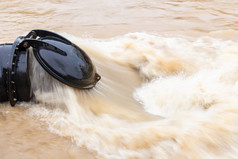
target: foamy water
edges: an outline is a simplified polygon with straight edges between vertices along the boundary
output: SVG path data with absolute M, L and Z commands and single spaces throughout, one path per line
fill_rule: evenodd
M 237 81 L 238 77 L 238 51 L 236 42 L 217 39 L 209 37 L 202 37 L 195 40 L 189 40 L 179 37 L 168 38 L 157 35 L 152 35 L 144 33 L 131 33 L 116 38 L 104 40 L 85 38 L 78 38 L 68 35 L 68 37 L 90 53 L 96 60 L 98 55 L 102 59 L 116 62 L 126 68 L 121 68 L 120 76 L 123 76 L 125 80 L 129 80 L 127 74 L 122 71 L 131 68 L 136 70 L 144 83 L 131 90 L 134 98 L 138 103 L 139 108 L 132 110 L 132 106 L 129 101 L 126 106 L 121 102 L 112 101 L 113 95 L 109 94 L 104 94 L 103 89 L 114 92 L 119 91 L 110 86 L 110 76 L 105 79 L 102 79 L 94 89 L 88 92 L 79 91 L 66 87 L 55 87 L 56 93 L 70 111 L 66 112 L 59 109 L 47 109 L 47 107 L 37 106 L 31 107 L 28 111 L 29 115 L 47 123 L 51 132 L 63 136 L 69 137 L 80 147 L 85 147 L 91 151 L 96 152 L 98 158 L 212 158 L 236 158 L 238 153 L 237 149 L 238 143 L 237 133 L 238 93 Z M 109 65 L 98 65 L 99 74 L 104 72 L 104 69 Z M 124 97 L 123 93 L 121 96 L 117 95 L 122 101 Z M 124 85 L 119 87 L 130 87 L 131 85 Z M 110 68 L 116 72 L 115 67 Z M 89 106 L 92 101 L 94 106 Z M 56 95 L 53 99 L 58 100 Z M 96 102 L 101 99 L 101 103 Z M 93 50 L 90 46 L 94 46 Z
M 164 159 L 236 159 L 238 155 L 238 34 L 236 30 L 238 18 L 236 1 L 209 0 L 171 1 L 116 1 L 76 1 L 72 0 L 66 2 L 50 0 L 25 2 L 15 0 L 10 2 L 0 1 L 1 16 L 0 31 L 3 42 L 8 41 L 35 28 L 50 29 L 58 32 L 85 50 L 92 60 L 102 78 L 92 90 L 79 90 L 64 85 L 53 78 L 41 68 L 30 51 L 30 75 L 34 97 L 31 102 L 18 103 L 14 109 L 7 103 L 1 104 L 0 113 L 0 158 L 68 158 L 137 159 L 157 158 Z

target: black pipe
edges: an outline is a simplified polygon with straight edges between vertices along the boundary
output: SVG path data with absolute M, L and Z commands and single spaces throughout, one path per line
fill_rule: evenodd
M 81 89 L 89 89 L 94 87 L 101 77 L 96 73 L 96 69 L 88 55 L 80 48 L 65 38 L 53 32 L 45 30 L 33 30 L 25 36 L 21 36 L 17 38 L 13 44 L 0 44 L 0 102 L 9 101 L 13 107 L 17 101 L 29 101 L 32 95 L 31 90 L 31 85 L 29 77 L 28 56 L 29 52 L 29 48 L 32 47 L 34 55 L 39 63 L 48 73 L 61 82 L 69 86 Z

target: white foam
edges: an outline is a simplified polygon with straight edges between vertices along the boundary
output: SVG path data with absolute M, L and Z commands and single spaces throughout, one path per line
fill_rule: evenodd
M 98 158 L 159 158 L 163 159 L 174 158 L 204 158 L 208 159 L 219 158 L 236 158 L 238 155 L 238 96 L 237 92 L 238 68 L 238 51 L 236 42 L 222 40 L 209 37 L 202 37 L 194 41 L 179 37 L 170 38 L 142 33 L 131 33 L 123 36 L 105 40 L 81 38 L 67 36 L 85 50 L 94 58 L 108 59 L 124 66 L 135 68 L 144 80 L 144 84 L 139 88 L 135 89 L 134 96 L 142 105 L 145 111 L 155 115 L 147 120 L 146 112 L 140 115 L 146 115 L 140 118 L 136 118 L 131 121 L 123 116 L 116 116 L 116 112 L 125 112 L 126 117 L 132 112 L 128 107 L 115 107 L 110 104 L 100 91 L 104 88 L 110 87 L 106 81 L 110 81 L 110 75 L 95 89 L 98 90 L 85 93 L 83 91 L 79 93 L 75 90 L 71 88 L 62 86 L 56 86 L 59 90 L 53 98 L 57 100 L 56 105 L 62 101 L 67 108 L 68 112 L 61 109 L 50 109 L 42 105 L 36 105 L 29 109 L 29 114 L 49 124 L 49 130 L 54 133 L 64 136 L 71 137 L 74 142 L 79 146 L 83 146 L 92 151 L 96 152 Z M 99 109 L 92 111 L 92 109 L 79 101 L 86 99 L 91 100 L 95 100 L 94 105 Z M 94 99 L 98 93 L 103 99 L 101 103 Z M 101 113 L 99 107 L 110 109 L 107 113 Z M 37 95 L 44 95 L 44 90 Z M 44 102 L 44 97 L 37 100 Z M 125 75 L 124 80 L 130 80 Z M 161 116 L 164 118 L 156 118 L 156 116 Z M 100 71 L 104 71 L 101 67 Z

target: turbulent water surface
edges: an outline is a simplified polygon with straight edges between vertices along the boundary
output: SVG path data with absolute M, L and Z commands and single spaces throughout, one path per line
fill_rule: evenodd
M 0 43 L 13 42 L 17 36 L 26 34 L 30 30 L 38 28 L 51 30 L 59 33 L 66 37 L 86 51 L 91 58 L 102 78 L 93 90 L 80 90 L 68 87 L 55 80 L 41 68 L 30 52 L 30 61 L 29 65 L 32 88 L 36 98 L 33 102 L 18 103 L 13 109 L 7 102 L 0 104 L 0 159 L 14 158 L 25 159 L 29 158 L 86 159 L 96 158 L 105 159 L 150 159 L 154 158 L 167 159 L 236 159 L 238 155 L 238 24 L 238 1 L 234 0 L 227 1 L 223 0 L 130 0 L 94 0 L 82 1 L 72 0 L 64 1 L 58 0 L 26 1 L 14 0 L 6 1 L 0 0 Z

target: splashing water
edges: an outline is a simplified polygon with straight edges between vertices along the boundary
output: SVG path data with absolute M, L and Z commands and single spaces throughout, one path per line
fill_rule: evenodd
M 238 105 L 238 89 L 237 85 L 238 73 L 238 48 L 237 42 L 224 40 L 208 37 L 202 37 L 194 40 L 178 37 L 166 37 L 144 33 L 132 33 L 117 37 L 112 39 L 102 40 L 90 38 L 79 38 L 64 34 L 71 40 L 83 48 L 92 58 L 102 79 L 94 89 L 86 91 L 74 89 L 63 85 L 49 76 L 34 60 L 31 65 L 33 72 L 41 72 L 37 75 L 31 74 L 32 84 L 36 86 L 32 89 L 39 104 L 28 109 L 29 115 L 47 123 L 51 132 L 66 137 L 70 137 L 79 147 L 85 147 L 96 154 L 97 158 L 185 158 L 199 159 L 204 158 L 236 158 L 238 154 Z M 37 76 L 46 77 L 39 82 Z M 47 106 L 55 106 L 53 110 Z M 43 107 L 42 102 L 48 105 Z
M 130 0 L 103 0 L 99 2 L 95 0 L 86 1 L 70 0 L 65 1 L 57 0 L 34 0 L 28 1 L 13 0 L 9 1 L 0 1 L 0 21 L 1 43 L 13 42 L 17 36 L 34 29 L 40 28 L 54 31 L 58 33 L 63 31 L 74 35 L 63 34 L 88 53 L 102 78 L 95 88 L 89 91 L 79 90 L 68 87 L 55 80 L 44 71 L 30 54 L 30 73 L 34 97 L 31 103 L 19 103 L 12 109 L 8 103 L 0 103 L 0 153 L 1 159 L 17 158 L 22 159 L 30 158 L 87 159 L 96 158 L 109 159 L 133 159 L 137 158 L 148 159 L 215 159 L 236 159 L 238 155 L 238 103 L 237 99 L 238 49 L 238 16 L 237 11 L 238 1 L 210 0 Z

